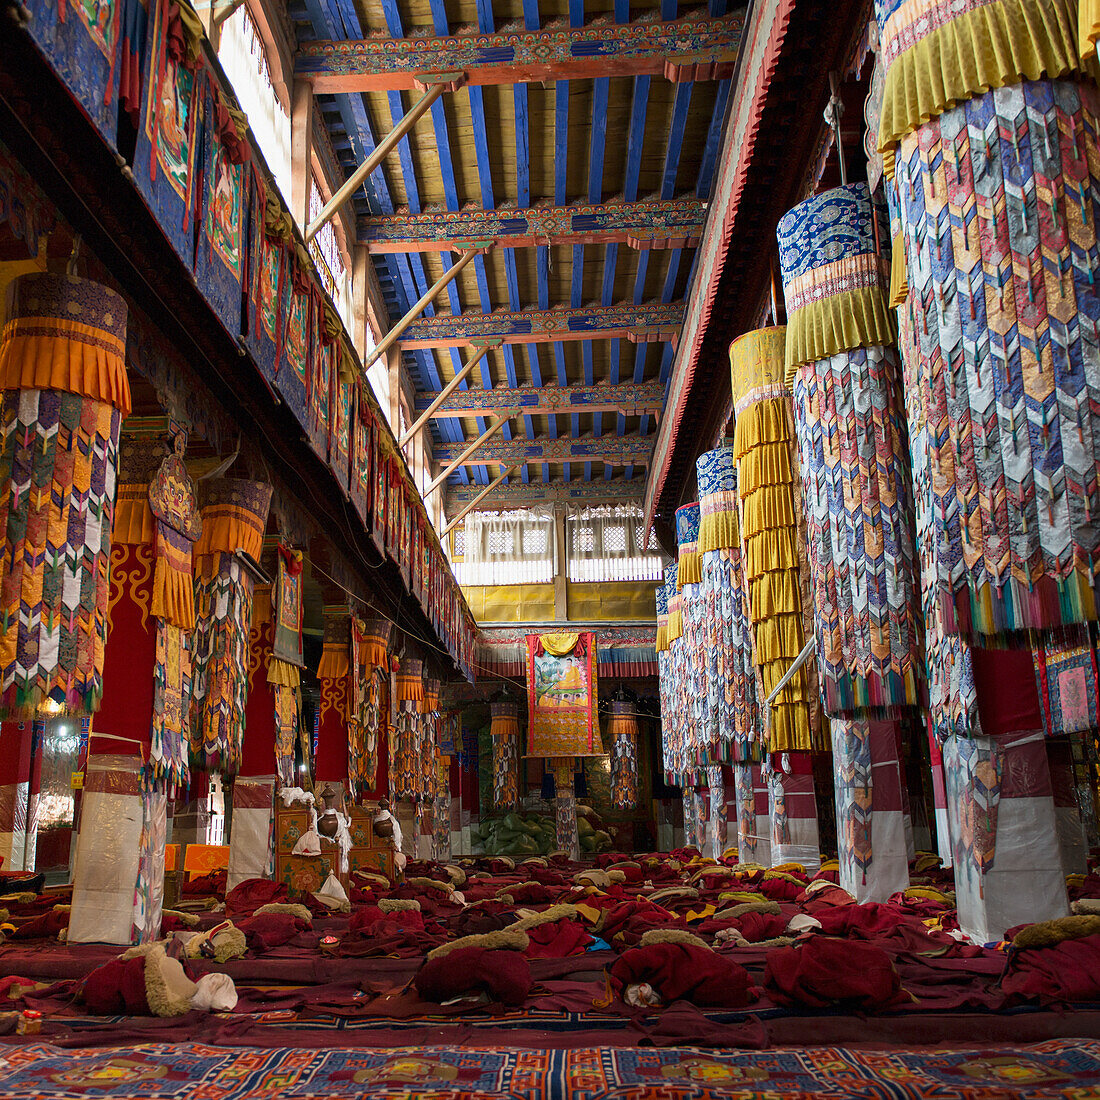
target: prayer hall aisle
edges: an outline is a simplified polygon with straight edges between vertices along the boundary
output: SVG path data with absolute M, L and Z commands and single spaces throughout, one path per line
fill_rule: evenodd
M 707 0 L 337 0 L 4 0 L 0 19 L 0 1098 L 545 1097 L 1085 1097 L 1100 1090 L 1100 525 L 1100 151 L 1096 54 L 1100 0 Z

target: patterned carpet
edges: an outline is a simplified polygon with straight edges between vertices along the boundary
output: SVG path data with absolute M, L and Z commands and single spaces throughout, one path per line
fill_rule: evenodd
M 1043 1097 L 1085 1098 L 1100 1095 L 1100 1042 L 1068 1039 L 1014 1048 L 954 1050 L 853 1050 L 831 1047 L 724 1053 L 689 1048 L 538 1051 L 443 1047 L 413 1047 L 396 1050 L 226 1048 L 194 1044 L 152 1045 L 69 1051 L 41 1043 L 0 1049 L 0 1092 L 6 1100 L 93 1100 L 97 1098 L 157 1100 L 295 1100 L 354 1097 L 448 1100 L 483 1098 L 579 1100 L 650 1098 L 668 1099 L 842 1097 L 857 1100 L 982 1100 Z

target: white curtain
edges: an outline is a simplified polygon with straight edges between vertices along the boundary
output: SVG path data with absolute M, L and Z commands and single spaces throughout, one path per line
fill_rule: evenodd
M 553 512 L 545 507 L 492 513 L 480 512 L 469 513 L 464 522 L 463 561 L 454 563 L 456 577 L 461 585 L 497 585 L 543 583 L 552 581 L 557 570 L 556 543 Z
M 630 505 L 588 507 L 566 517 L 566 541 L 568 565 L 568 580 L 573 581 L 640 581 L 659 580 L 662 575 L 662 560 L 657 541 L 645 530 L 643 509 Z

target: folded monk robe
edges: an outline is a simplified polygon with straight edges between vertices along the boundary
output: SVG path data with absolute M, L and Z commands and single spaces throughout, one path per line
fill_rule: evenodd
M 605 910 L 603 920 L 595 929 L 606 942 L 624 942 L 630 945 L 636 944 L 650 928 L 671 928 L 688 929 L 688 922 L 659 906 L 645 901 L 623 901 Z
M 582 954 L 594 939 L 577 920 L 565 918 L 556 921 L 543 923 L 526 929 L 530 941 L 524 953 L 528 958 L 563 958 L 571 955 Z
M 254 878 L 245 880 L 227 892 L 225 898 L 226 914 L 231 917 L 253 913 L 261 906 L 273 903 L 286 903 L 289 899 L 289 891 L 285 883 L 264 879 Z
M 749 1004 L 751 983 L 750 976 L 744 968 L 707 947 L 686 943 L 659 942 L 627 950 L 615 962 L 608 973 L 612 986 L 623 999 L 629 987 L 649 984 L 665 1004 L 678 1000 L 686 1000 L 698 1006 L 736 1008 Z
M 67 928 L 70 920 L 70 906 L 60 906 L 35 916 L 21 923 L 9 937 L 14 940 L 56 939 L 61 930 Z
M 235 922 L 237 928 L 244 933 L 250 950 L 258 954 L 287 943 L 300 933 L 310 928 L 310 922 L 298 916 L 283 912 L 266 912 L 238 918 Z
M 429 958 L 413 980 L 420 998 L 438 1003 L 466 994 L 484 993 L 492 1000 L 508 1005 L 522 1005 L 530 990 L 532 981 L 529 963 L 520 951 L 473 946 L 457 948 L 445 955 Z
M 1045 1004 L 1053 1001 L 1094 1002 L 1100 999 L 1100 915 L 1066 917 L 1025 927 L 1014 935 L 1001 987 L 1007 993 L 1038 999 Z
M 227 883 L 227 873 L 225 869 L 202 874 L 193 879 L 185 879 L 182 884 L 181 894 L 191 897 L 224 897 Z
M 815 934 L 801 945 L 779 948 L 768 953 L 765 962 L 764 986 L 769 996 L 779 1005 L 818 1008 L 833 1006 L 847 1006 L 866 1009 L 904 1003 L 909 999 L 901 992 L 900 979 L 888 955 L 874 944 L 859 940 L 843 940 Z

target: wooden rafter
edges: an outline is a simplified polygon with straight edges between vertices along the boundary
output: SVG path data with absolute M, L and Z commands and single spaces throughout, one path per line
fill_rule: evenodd
M 595 463 L 605 463 L 613 466 L 642 465 L 647 463 L 654 436 L 631 435 L 619 437 L 610 435 L 604 437 L 541 439 L 492 440 L 479 445 L 477 463 L 521 464 Z M 434 456 L 437 461 L 449 464 L 464 453 L 469 444 L 449 444 L 435 447 Z

